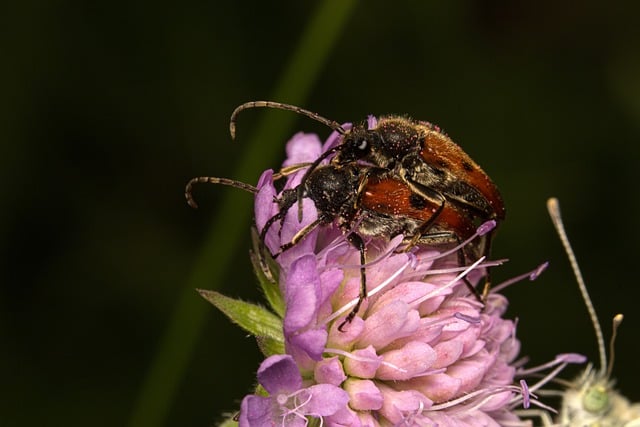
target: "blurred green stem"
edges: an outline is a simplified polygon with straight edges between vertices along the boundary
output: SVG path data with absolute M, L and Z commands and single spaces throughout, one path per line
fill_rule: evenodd
M 154 427 L 164 425 L 175 394 L 190 359 L 194 347 L 204 324 L 206 310 L 212 310 L 211 306 L 201 300 L 195 289 L 208 289 L 223 278 L 227 266 L 232 264 L 230 259 L 236 251 L 240 240 L 238 236 L 244 233 L 252 210 L 250 197 L 240 192 L 226 192 L 217 217 L 213 222 L 189 280 L 177 303 L 166 332 L 160 343 L 155 359 L 151 363 L 129 423 L 131 427 Z M 273 93 L 272 99 L 302 106 L 356 4 L 355 0 L 327 0 L 321 3 L 305 30 L 294 53 Z M 235 176 L 249 176 L 263 169 L 265 162 L 275 162 L 281 150 L 281 146 L 260 143 L 266 134 L 271 138 L 284 141 L 295 117 L 294 115 L 283 115 L 283 120 L 273 120 L 273 111 L 266 111 L 250 140 L 247 151 L 253 154 L 243 157 Z M 229 239 L 221 242 L 219 237 L 224 235 Z

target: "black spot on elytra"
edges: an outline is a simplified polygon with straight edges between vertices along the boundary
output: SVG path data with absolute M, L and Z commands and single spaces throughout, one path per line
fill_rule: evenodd
M 418 209 L 424 209 L 426 206 L 426 201 L 424 198 L 417 194 L 411 194 L 410 197 L 410 204 L 413 208 Z
M 474 169 L 473 165 L 466 161 L 463 161 L 462 164 L 462 168 L 463 166 L 464 170 L 468 172 L 472 172 Z

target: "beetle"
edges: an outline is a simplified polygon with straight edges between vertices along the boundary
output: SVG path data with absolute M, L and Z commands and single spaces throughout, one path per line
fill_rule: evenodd
M 498 224 L 505 219 L 506 211 L 499 189 L 476 162 L 437 126 L 425 121 L 417 121 L 401 116 L 383 116 L 372 125 L 365 122 L 347 129 L 335 121 L 327 119 L 314 112 L 292 105 L 269 101 L 251 101 L 238 106 L 232 114 L 230 121 L 230 134 L 235 138 L 237 116 L 242 111 L 252 108 L 271 108 L 291 111 L 311 118 L 331 128 L 341 134 L 341 141 L 321 154 L 309 167 L 303 177 L 297 193 L 299 218 L 302 214 L 302 200 L 305 183 L 327 158 L 331 164 L 343 166 L 355 163 L 372 166 L 385 170 L 389 176 L 406 184 L 410 191 L 403 202 L 389 199 L 388 203 L 396 203 L 396 213 L 406 217 L 410 215 L 412 197 L 440 206 L 429 223 L 438 223 L 437 217 L 445 212 L 456 212 L 477 224 L 493 219 Z M 489 255 L 495 227 L 484 239 L 483 254 Z M 487 276 L 483 296 L 488 293 L 490 280 Z M 420 237 L 415 233 L 412 243 L 416 244 Z M 452 226 L 454 232 L 462 231 Z
M 501 221 L 505 219 L 505 207 L 498 188 L 484 171 L 456 144 L 437 126 L 425 121 L 417 121 L 398 116 L 382 116 L 371 129 L 364 123 L 359 124 L 348 130 L 335 121 L 327 119 L 311 111 L 292 105 L 269 101 L 253 101 L 242 104 L 235 109 L 230 120 L 230 134 L 235 138 L 237 117 L 240 112 L 250 108 L 271 108 L 291 111 L 307 116 L 328 126 L 342 135 L 342 141 L 320 155 L 307 171 L 303 181 L 328 157 L 333 156 L 330 163 L 341 165 L 356 162 L 361 162 L 385 169 L 406 183 L 414 193 L 428 199 L 437 199 L 441 202 L 451 203 L 480 219 Z

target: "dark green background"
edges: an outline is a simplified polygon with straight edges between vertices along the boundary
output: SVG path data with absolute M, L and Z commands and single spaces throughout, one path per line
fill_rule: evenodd
M 182 198 L 184 182 L 196 175 L 227 176 L 254 183 L 263 168 L 279 166 L 246 145 L 264 111 L 245 112 L 240 118 L 238 140 L 232 144 L 228 135 L 228 115 L 240 102 L 269 98 L 319 2 L 123 2 L 60 2 L 18 1 L 1 7 L 0 128 L 0 426 L 127 426 L 143 382 L 223 197 L 233 189 L 210 186 L 198 187 L 199 211 L 189 209 Z M 513 260 L 494 274 L 504 280 L 549 259 L 552 267 L 537 283 L 516 285 L 506 292 L 512 303 L 509 316 L 519 318 L 518 336 L 535 364 L 569 350 L 596 356 L 590 323 L 545 210 L 545 198 L 554 195 L 562 200 L 567 226 L 608 336 L 611 316 L 619 311 L 627 314 L 619 339 L 615 374 L 624 393 L 637 401 L 640 320 L 638 282 L 640 119 L 640 37 L 637 30 L 638 2 L 503 1 L 363 2 L 356 6 L 303 106 L 339 121 L 362 120 L 367 114 L 404 113 L 439 124 L 488 172 L 501 189 L 509 212 L 494 244 L 494 256 Z M 232 410 L 251 385 L 260 357 L 252 340 L 210 307 L 205 326 L 169 411 L 165 426 L 209 426 L 223 410 Z M 229 295 L 258 300 L 248 261 L 249 222 L 221 283 L 209 284 Z M 254 156 L 259 165 L 250 175 L 233 173 L 240 159 Z M 284 141 L 260 134 L 263 146 L 281 156 Z M 294 130 L 329 132 L 309 120 L 297 117 Z M 193 291 L 193 305 L 207 304 Z M 218 235 L 219 246 L 228 245 L 229 237 Z M 275 121 L 290 113 L 276 113 Z

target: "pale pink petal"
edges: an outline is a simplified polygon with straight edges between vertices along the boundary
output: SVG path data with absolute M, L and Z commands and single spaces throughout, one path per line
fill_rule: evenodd
M 383 405 L 380 411 L 382 415 L 395 425 L 402 425 L 401 422 L 409 417 L 413 414 L 417 414 L 429 409 L 433 402 L 420 393 L 414 390 L 402 391 L 396 391 L 391 387 L 381 384 L 379 387 L 383 394 L 384 398 Z
M 307 390 L 311 397 L 311 399 L 304 405 L 304 412 L 311 415 L 326 416 L 333 414 L 345 407 L 349 401 L 349 394 L 344 390 L 335 386 L 327 384 L 319 384 L 308 388 Z
M 404 382 L 401 386 L 401 390 L 415 390 L 421 393 L 434 402 L 439 403 L 447 401 L 458 396 L 461 384 L 461 380 L 442 373 L 440 374 L 434 374 L 422 377 L 413 378 Z
M 492 361 L 491 357 L 485 353 L 480 353 L 473 358 L 459 361 L 447 368 L 447 374 L 454 378 L 459 379 L 461 391 L 465 392 L 469 392 L 475 389 L 480 383 Z
M 314 378 L 320 383 L 325 383 L 337 386 L 340 386 L 347 377 L 338 357 L 332 357 L 320 360 L 314 367 Z
M 423 374 L 429 370 L 435 361 L 437 356 L 432 347 L 427 344 L 416 341 L 412 341 L 400 349 L 388 351 L 382 354 L 384 362 L 377 371 L 377 378 L 384 380 L 397 381 L 406 380 Z
M 434 369 L 447 367 L 459 359 L 462 353 L 463 349 L 463 343 L 456 340 L 451 340 L 437 343 L 434 347 L 437 357 L 432 367 Z
M 394 340 L 410 334 L 416 330 L 419 324 L 420 320 L 419 314 L 415 311 L 410 309 L 406 303 L 401 301 L 396 301 L 386 305 L 381 309 L 370 315 L 365 321 L 365 328 L 358 340 L 358 345 L 365 346 L 372 345 L 377 348 L 382 348 Z
M 350 379 L 345 382 L 344 387 L 350 396 L 349 405 L 352 409 L 364 411 L 377 410 L 381 408 L 383 403 L 383 395 L 373 381 L 369 380 Z
M 374 378 L 379 367 L 382 361 L 382 357 L 377 355 L 374 346 L 369 346 L 366 348 L 352 351 L 352 355 L 350 357 L 346 357 L 344 361 L 344 366 L 346 371 L 350 376 L 360 378 Z

